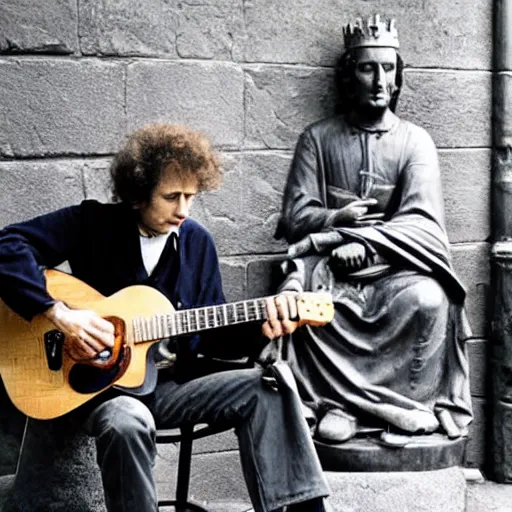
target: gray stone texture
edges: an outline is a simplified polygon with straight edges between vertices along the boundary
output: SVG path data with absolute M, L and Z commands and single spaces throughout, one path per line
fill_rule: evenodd
M 472 329 L 473 337 L 482 338 L 488 335 L 490 313 L 489 309 L 491 296 L 490 281 L 489 243 L 474 243 L 472 244 L 457 244 L 452 247 L 452 255 L 454 268 L 459 278 L 462 282 L 466 289 L 467 295 L 465 306 L 469 322 Z
M 0 4 L 0 54 L 19 53 L 72 54 L 78 50 L 77 21 L 77 0 L 48 0 L 35 2 L 31 0 L 3 0 Z
M 111 152 L 116 148 L 119 139 L 125 131 L 124 98 L 124 67 L 117 63 L 95 60 L 85 60 L 20 58 L 16 59 L 0 60 L 0 89 L 2 96 L 0 103 L 0 156 L 8 157 L 53 155 L 60 154 L 99 154 Z
M 328 69 L 280 66 L 256 65 L 245 68 L 246 97 L 246 147 L 268 149 L 289 149 L 295 145 L 298 135 L 308 124 L 333 114 L 336 100 L 334 89 L 334 70 Z
M 46 161 L 22 161 L 0 162 L 0 226 L 24 220 L 83 200 L 82 165 L 81 161 L 65 160 L 48 160 Z
M 224 451 L 194 455 L 192 460 L 189 495 L 191 499 L 203 504 L 212 501 L 241 501 L 250 504 L 242 473 L 238 451 Z M 160 445 L 155 470 L 155 478 L 157 485 L 157 491 L 159 499 L 173 499 L 175 495 L 178 461 L 178 451 L 169 445 L 165 451 Z
M 335 0 L 289 0 L 285 3 L 271 0 L 245 0 L 246 39 L 243 55 L 248 62 L 295 63 L 333 66 L 343 48 L 342 27 L 357 16 L 379 13 L 397 19 L 402 55 L 407 64 L 414 67 L 430 67 L 480 69 L 491 69 L 491 48 L 492 0 L 467 0 L 415 2 L 375 0 L 370 3 L 366 0 L 343 2 Z
M 491 409 L 490 401 L 483 398 L 474 397 L 472 401 L 473 411 L 473 421 L 469 428 L 469 433 L 466 454 L 466 467 L 480 468 L 489 463 L 489 451 L 488 446 L 489 430 L 488 426 Z
M 405 73 L 404 83 L 397 110 L 398 115 L 423 127 L 430 133 L 439 148 L 476 147 L 489 147 L 491 142 L 491 73 L 472 71 L 423 70 L 410 70 Z
M 142 3 L 125 0 L 114 2 L 99 2 L 95 0 L 82 0 L 80 4 L 80 47 L 82 52 L 87 55 L 138 56 L 163 56 L 173 58 L 185 58 L 234 60 L 236 38 L 243 37 L 243 23 L 242 0 L 218 0 L 214 2 L 151 0 Z
M 334 115 L 336 99 L 332 69 L 261 65 L 245 66 L 246 82 L 246 148 L 289 149 L 293 147 L 299 134 L 309 124 L 324 117 Z M 490 123 L 491 103 L 491 74 L 486 72 L 423 70 L 407 70 L 397 110 L 398 115 L 423 127 L 429 131 L 438 147 L 443 148 L 472 147 L 490 147 L 491 127 Z
M 127 93 L 126 104 L 129 132 L 147 122 L 161 121 L 187 125 L 204 133 L 217 145 L 223 147 L 239 147 L 244 137 L 243 82 L 243 73 L 240 67 L 231 63 L 209 62 L 177 62 L 148 60 L 136 62 L 128 66 L 127 75 Z
M 147 0 L 143 2 L 135 2 L 131 0 L 119 0 L 115 2 L 100 2 L 96 0 L 80 0 L 79 5 L 79 26 L 80 48 L 84 55 L 127 55 L 142 56 L 161 55 L 176 57 L 176 36 L 178 21 L 176 2 L 170 2 L 162 0 Z
M 326 475 L 332 491 L 331 504 L 334 511 L 339 512 L 434 512 L 463 512 L 465 508 L 465 500 L 466 484 L 461 468 L 453 468 L 431 471 L 383 473 L 341 473 L 327 472 Z
M 466 150 L 440 150 L 439 157 L 442 180 L 446 226 L 449 238 L 452 243 L 465 242 L 476 242 L 486 240 L 490 237 L 491 153 L 489 149 L 468 149 Z

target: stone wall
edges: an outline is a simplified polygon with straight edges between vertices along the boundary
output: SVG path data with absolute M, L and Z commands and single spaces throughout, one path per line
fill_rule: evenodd
M 491 0 L 424 0 L 416 2 L 397 0 L 144 0 L 101 1 L 97 0 L 2 0 L 0 8 L 0 226 L 88 198 L 108 199 L 106 172 L 110 158 L 127 132 L 146 122 L 160 120 L 186 124 L 207 134 L 224 154 L 225 178 L 222 190 L 200 198 L 193 214 L 213 232 L 218 245 L 227 295 L 230 300 L 265 294 L 269 287 L 269 269 L 285 248 L 272 238 L 284 183 L 296 138 L 307 124 L 332 113 L 334 105 L 333 66 L 342 46 L 341 27 L 357 15 L 379 12 L 397 18 L 403 57 L 406 63 L 405 83 L 397 114 L 427 128 L 440 150 L 447 224 L 456 268 L 469 293 L 467 306 L 474 337 L 470 342 L 472 387 L 476 415 L 468 456 L 469 466 L 480 466 L 484 463 L 486 394 L 487 298 L 489 281 L 491 93 Z

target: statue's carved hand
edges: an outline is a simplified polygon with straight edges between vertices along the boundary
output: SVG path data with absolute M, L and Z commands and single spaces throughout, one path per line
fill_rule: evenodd
M 351 242 L 346 244 L 341 245 L 333 250 L 331 253 L 331 264 L 334 268 L 346 271 L 355 271 L 362 268 L 366 259 L 366 249 L 364 245 L 357 242 Z
M 331 218 L 331 225 L 335 226 L 350 225 L 354 224 L 357 221 L 363 216 L 367 214 L 369 207 L 374 206 L 378 203 L 376 199 L 370 198 L 369 199 L 357 200 L 353 201 L 335 212 Z

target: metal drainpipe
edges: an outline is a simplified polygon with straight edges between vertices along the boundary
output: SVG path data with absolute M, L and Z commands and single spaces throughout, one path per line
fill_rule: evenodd
M 493 293 L 492 349 L 491 354 L 493 400 L 493 448 L 492 477 L 501 483 L 512 483 L 512 0 L 494 0 L 493 113 L 493 166 L 492 205 L 493 245 L 491 250 Z

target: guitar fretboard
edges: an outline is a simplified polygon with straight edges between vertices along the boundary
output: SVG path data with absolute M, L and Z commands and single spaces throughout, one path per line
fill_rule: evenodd
M 147 317 L 137 317 L 133 319 L 134 342 L 138 343 L 153 340 L 183 335 L 220 327 L 267 319 L 267 314 L 264 299 L 247 300 L 231 303 L 179 311 L 166 315 L 154 315 Z

